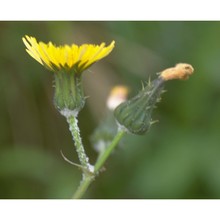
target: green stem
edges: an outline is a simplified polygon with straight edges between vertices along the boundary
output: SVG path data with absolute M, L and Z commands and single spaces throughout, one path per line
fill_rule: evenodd
M 124 135 L 125 133 L 126 132 L 122 130 L 120 131 L 119 131 L 112 141 L 111 143 L 106 149 L 103 153 L 98 159 L 95 165 L 94 171 L 95 173 L 99 171 L 102 166 L 103 166 L 105 162 L 108 158 L 113 150 L 114 150 L 118 143 Z
M 104 152 L 98 159 L 95 165 L 94 172 L 95 175 L 97 174 L 100 169 L 101 169 L 105 162 L 108 158 L 113 150 L 114 150 L 118 143 L 124 135 L 125 133 L 125 131 L 119 131 L 112 141 L 110 145 L 108 146 Z M 83 176 L 83 180 L 82 180 L 80 185 L 75 193 L 72 198 L 75 199 L 80 199 L 84 195 L 91 183 L 94 179 L 95 176 L 91 174 L 85 173 L 85 176 Z
M 74 199 L 78 199 L 82 198 L 83 194 L 84 195 L 91 183 L 94 179 L 94 177 L 92 176 L 87 176 L 85 177 L 84 177 L 80 185 L 77 190 L 74 194 L 72 198 Z
M 76 149 L 78 156 L 80 162 L 83 168 L 85 168 L 85 169 L 88 173 L 90 170 L 91 164 L 90 166 L 89 161 L 84 149 L 80 135 L 80 131 L 77 122 L 78 122 L 76 117 L 73 115 L 71 114 L 66 117 L 69 125 L 69 129 L 73 137 L 73 139 L 75 143 Z
M 67 116 L 66 117 L 67 121 L 69 125 L 69 130 L 70 130 L 73 137 L 73 139 L 75 143 L 76 149 L 80 163 L 81 163 L 83 174 L 82 172 L 82 177 L 83 177 L 79 187 L 73 196 L 74 199 L 78 199 L 81 198 L 86 191 L 90 184 L 93 180 L 95 175 L 94 174 L 93 166 L 89 164 L 89 160 L 85 152 L 80 135 L 80 131 L 77 122 L 78 122 L 76 116 L 73 115 L 75 114 L 71 114 Z

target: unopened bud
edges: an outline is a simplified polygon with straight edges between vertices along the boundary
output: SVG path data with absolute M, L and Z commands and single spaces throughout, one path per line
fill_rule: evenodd
M 95 130 L 90 138 L 95 150 L 99 153 L 101 154 L 112 141 L 117 131 L 117 125 L 114 119 L 113 112 L 113 111 L 118 105 L 127 100 L 128 90 L 129 89 L 125 86 L 120 85 L 112 88 L 110 92 L 109 96 L 107 100 L 107 107 L 106 118 L 102 121 L 101 122 Z
M 151 116 L 153 109 L 156 103 L 159 99 L 163 89 L 163 83 L 165 82 L 162 78 L 158 78 L 152 82 L 149 82 L 147 86 L 137 95 L 131 99 L 121 104 L 115 109 L 114 114 L 115 117 L 120 127 L 125 130 L 131 133 L 141 135 L 146 133 L 150 127 L 152 123 Z
M 111 91 L 106 103 L 109 110 L 113 110 L 120 104 L 127 100 L 128 90 L 129 89 L 125 86 L 119 85 L 120 86 L 115 86 Z
M 163 86 L 166 81 L 174 79 L 178 79 L 182 80 L 186 79 L 193 73 L 194 69 L 190 64 L 180 63 L 174 67 L 166 69 L 162 71 L 158 78 L 153 81 L 154 82 L 149 82 L 147 86 L 137 95 L 131 99 L 119 105 L 114 111 L 114 115 L 118 123 L 120 128 L 134 134 L 145 134 L 153 123 L 151 118 L 152 112 L 156 103 L 160 100 L 161 93 L 163 92 Z

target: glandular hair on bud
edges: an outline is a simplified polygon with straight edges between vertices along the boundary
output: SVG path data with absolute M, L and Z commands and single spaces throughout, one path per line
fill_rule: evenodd
M 127 101 L 121 104 L 115 109 L 114 114 L 115 117 L 120 127 L 125 130 L 131 133 L 141 135 L 146 133 L 149 129 L 152 123 L 152 119 L 151 118 L 152 112 L 156 103 L 160 98 L 160 96 L 163 90 L 164 79 L 160 77 L 153 81 L 148 83 L 148 85 L 139 92 L 139 94 Z

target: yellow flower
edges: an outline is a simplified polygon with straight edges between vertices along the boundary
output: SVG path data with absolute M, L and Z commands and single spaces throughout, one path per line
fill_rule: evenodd
M 92 64 L 108 55 L 114 47 L 115 42 L 113 41 L 109 46 L 105 47 L 105 43 L 101 43 L 100 45 L 84 44 L 80 46 L 73 44 L 70 47 L 69 45 L 57 46 L 50 42 L 47 44 L 40 42 L 38 43 L 36 39 L 32 37 L 26 35 L 22 39 L 24 43 L 27 48 L 26 50 L 30 56 L 37 60 L 41 64 L 50 70 L 55 71 L 63 70 L 67 71 L 74 70 L 75 73 L 80 73 L 92 65 Z

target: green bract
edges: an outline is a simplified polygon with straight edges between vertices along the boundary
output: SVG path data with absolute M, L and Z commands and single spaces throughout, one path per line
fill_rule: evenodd
M 140 90 L 139 94 L 127 101 L 121 104 L 115 109 L 114 114 L 115 117 L 120 126 L 124 129 L 131 133 L 141 135 L 146 133 L 150 127 L 152 123 L 151 116 L 153 109 L 157 101 L 159 101 L 161 93 L 162 93 L 163 89 L 164 80 L 163 79 L 159 77 L 159 78 L 153 81 L 154 82 L 149 82 L 147 86 L 141 91 Z
M 60 71 L 55 74 L 54 73 L 55 79 L 55 86 L 54 103 L 57 109 L 66 117 L 68 113 L 73 114 L 77 117 L 78 112 L 84 107 L 85 102 L 85 98 L 83 92 L 81 79 L 81 75 L 78 75 L 73 72 L 65 73 L 61 71 Z

